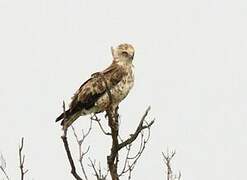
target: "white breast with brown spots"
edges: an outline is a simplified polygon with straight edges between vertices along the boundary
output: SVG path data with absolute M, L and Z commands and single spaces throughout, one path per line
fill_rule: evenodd
M 132 70 L 132 66 L 131 64 L 127 64 L 129 65 L 125 66 L 126 71 L 126 75 L 124 75 L 121 81 L 115 86 L 110 89 L 111 94 L 113 103 L 113 106 L 117 107 L 119 103 L 126 97 L 133 86 L 134 84 L 134 75 Z M 95 104 L 96 111 L 102 111 L 106 110 L 106 109 L 109 104 L 109 97 L 107 93 L 106 93 L 101 97 L 100 97 L 98 101 Z

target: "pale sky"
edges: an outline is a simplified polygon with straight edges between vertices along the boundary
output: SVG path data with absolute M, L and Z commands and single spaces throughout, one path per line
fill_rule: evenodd
M 134 62 L 135 68 L 135 86 L 129 95 L 120 106 L 122 135 L 126 136 L 134 130 L 148 105 L 152 107 L 149 120 L 157 119 L 151 131 L 151 138 L 133 174 L 133 180 L 161 180 L 165 179 L 161 153 L 168 148 L 178 151 L 174 162 L 175 170 L 181 170 L 183 180 L 206 180 L 210 179 L 237 180 L 247 179 L 246 169 L 247 135 L 247 32 L 247 2 L 243 0 L 177 0 L 173 1 L 161 0 L 146 1 L 142 0 L 127 0 L 123 1 L 109 0 L 103 1 L 85 0 L 0 0 L 0 102 L 1 123 L 0 130 L 0 151 L 7 160 L 7 171 L 12 180 L 19 179 L 18 158 L 18 145 L 22 136 L 25 137 L 24 151 L 26 156 L 27 179 L 44 180 L 55 179 L 68 180 L 73 179 L 60 136 L 62 132 L 60 125 L 53 122 L 62 110 L 62 101 L 70 102 L 70 98 L 77 89 L 93 72 L 102 70 L 111 63 L 110 47 L 125 42 L 133 44 L 136 50 Z M 106 157 L 109 153 L 110 139 L 102 135 L 100 129 L 95 125 L 93 132 L 85 143 L 85 147 L 91 144 L 90 157 L 101 161 L 101 165 L 106 167 Z M 78 132 L 89 125 L 89 117 L 81 117 L 74 125 Z M 77 148 L 74 137 L 68 133 L 75 158 Z M 88 167 L 88 174 L 93 173 Z M 0 180 L 4 176 L 0 172 Z

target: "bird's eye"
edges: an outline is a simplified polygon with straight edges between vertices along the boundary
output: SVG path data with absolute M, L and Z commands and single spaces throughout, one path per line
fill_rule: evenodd
M 128 55 L 128 53 L 124 51 L 122 53 L 123 56 L 127 57 Z

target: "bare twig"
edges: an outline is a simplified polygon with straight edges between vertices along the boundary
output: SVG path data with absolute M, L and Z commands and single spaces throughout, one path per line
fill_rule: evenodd
M 68 157 L 71 168 L 71 173 L 74 177 L 74 178 L 78 180 L 82 180 L 82 178 L 77 174 L 73 159 L 71 154 L 70 151 L 68 143 L 67 138 L 66 136 L 61 136 L 61 137 L 63 141 L 64 145 L 67 155 L 67 157 Z
M 143 125 L 144 122 L 146 117 L 148 114 L 151 108 L 149 106 L 148 108 L 144 114 L 134 134 L 131 135 L 130 138 L 129 138 L 123 142 L 119 144 L 118 148 L 119 150 L 128 145 L 129 144 L 131 144 L 138 136 L 141 131 L 147 128 L 150 128 L 154 122 L 154 120 L 153 120 L 149 123 L 148 123 L 145 125 Z
M 21 175 L 21 180 L 24 180 L 24 176 L 28 171 L 29 170 L 24 170 L 25 155 L 22 155 L 22 152 L 24 144 L 24 138 L 22 137 L 21 141 L 21 145 L 19 147 L 19 164 Z
M 1 166 L 0 168 L 7 180 L 11 180 L 10 179 L 5 170 L 5 168 L 4 170 Z
M 95 174 L 94 175 L 97 179 L 98 180 L 106 180 L 107 174 L 108 176 L 108 170 L 107 172 L 104 176 L 102 173 L 102 172 L 100 164 L 99 163 L 99 167 L 97 171 L 96 164 L 96 160 L 93 161 L 89 158 L 90 163 L 89 166 L 92 167 Z
M 166 168 L 166 176 L 167 180 L 180 180 L 181 178 L 181 172 L 178 173 L 178 175 L 174 174 L 172 170 L 171 163 L 172 160 L 176 153 L 177 152 L 173 151 L 169 152 L 168 149 L 166 154 L 162 152 L 163 157 Z
M 88 165 L 93 168 L 95 174 L 94 175 L 96 176 L 97 180 L 101 179 L 100 178 L 95 166 L 96 163 L 95 160 L 93 162 L 89 157 L 89 160 L 91 164 Z
M 91 120 L 96 121 L 98 124 L 100 128 L 105 135 L 111 135 L 111 133 L 107 132 L 106 131 L 103 127 L 100 121 L 102 120 L 100 119 L 96 116 L 96 115 L 95 113 L 92 117 L 91 115 Z
M 6 162 L 2 154 L 0 156 L 0 169 L 3 173 L 7 180 L 11 180 L 10 179 L 5 169 L 6 169 Z
M 92 119 L 90 122 L 90 126 L 87 132 L 85 134 L 83 130 L 82 131 L 83 137 L 80 139 L 79 139 L 73 126 L 71 126 L 75 137 L 79 148 L 79 162 L 84 176 L 86 180 L 88 180 L 88 178 L 83 164 L 83 160 L 84 156 L 88 153 L 90 147 L 89 145 L 86 151 L 83 151 L 82 146 L 83 143 L 86 138 L 90 133 L 92 129 Z
M 130 154 L 131 149 L 132 145 L 133 144 L 129 144 L 126 146 L 127 152 L 125 159 L 124 165 L 122 170 L 120 174 L 119 173 L 119 177 L 128 172 L 129 172 L 129 178 L 131 178 L 131 174 L 138 160 L 142 154 L 150 137 L 150 128 L 148 128 L 148 134 L 146 139 L 144 138 L 144 134 L 145 133 L 141 132 L 141 140 L 139 149 L 135 155 L 131 157 Z
M 61 136 L 65 149 L 67 155 L 71 168 L 71 173 L 74 177 L 74 178 L 78 180 L 82 180 L 82 178 L 77 174 L 75 165 L 74 164 L 74 163 L 69 147 L 67 139 L 67 127 L 62 130 L 64 130 L 64 134 Z M 65 116 L 64 119 L 65 120 L 67 119 L 65 111 L 65 104 L 63 101 L 63 111 Z
M 69 127 L 65 126 L 67 119 L 67 115 L 66 110 L 65 103 L 63 100 L 63 107 L 62 105 L 63 109 L 64 119 L 63 118 L 64 123 L 63 128 L 64 133 L 63 136 L 67 137 L 67 128 Z
M 129 157 L 131 149 L 132 144 L 128 144 L 130 145 L 126 146 L 127 151 L 126 156 L 124 162 L 123 168 L 121 173 L 118 175 L 121 176 L 128 171 L 126 171 L 127 164 L 129 168 L 129 160 L 128 162 L 129 158 Z

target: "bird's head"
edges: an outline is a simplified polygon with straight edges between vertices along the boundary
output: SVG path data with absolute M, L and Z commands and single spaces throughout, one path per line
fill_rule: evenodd
M 115 48 L 112 48 L 112 53 L 115 60 L 124 60 L 132 62 L 131 61 L 133 60 L 135 51 L 133 46 L 129 44 L 125 44 L 127 43 L 123 44 L 120 44 L 117 48 L 113 49 Z

